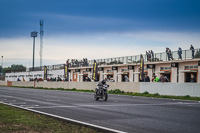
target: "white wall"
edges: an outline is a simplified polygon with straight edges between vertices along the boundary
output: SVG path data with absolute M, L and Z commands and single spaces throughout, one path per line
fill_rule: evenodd
M 196 97 L 200 97 L 200 83 L 147 83 L 143 82 L 145 83 L 140 83 L 140 93 L 142 93 L 146 91 L 152 94 L 157 93 L 161 94 L 162 95 L 166 95 L 183 96 L 188 95 Z
M 158 93 L 162 95 L 167 95 L 182 96 L 189 95 L 195 97 L 200 97 L 200 83 L 149 83 L 141 82 L 143 83 L 125 82 L 109 82 L 108 84 L 110 85 L 109 90 L 113 90 L 118 89 L 122 90 L 126 92 L 133 92 L 142 93 L 146 91 L 152 94 Z M 72 89 L 74 88 L 84 90 L 94 90 L 96 86 L 97 82 L 35 82 L 35 87 L 52 88 L 57 88 Z M 32 87 L 34 86 L 34 82 L 27 82 L 19 81 L 21 82 L 13 81 L 12 84 L 12 86 L 19 86 Z M 6 86 L 8 82 L 4 81 L 0 81 L 0 85 L 2 86 Z

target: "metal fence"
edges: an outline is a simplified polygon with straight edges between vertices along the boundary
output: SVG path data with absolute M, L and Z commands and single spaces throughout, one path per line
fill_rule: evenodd
M 140 61 L 140 55 L 135 55 L 137 56 L 129 56 L 119 57 L 111 58 L 99 59 L 95 60 L 97 61 L 99 65 L 109 65 L 122 64 L 126 64 L 139 63 Z M 164 53 L 157 53 L 153 54 L 153 55 L 154 58 L 153 59 L 151 55 L 151 60 L 148 60 L 151 62 L 168 61 L 168 56 L 166 52 L 162 52 Z M 182 60 L 191 59 L 193 58 L 192 55 L 192 51 L 190 50 L 183 50 L 181 56 L 182 56 Z M 179 51 L 173 51 L 171 52 L 172 54 L 173 60 L 181 60 L 179 57 L 178 52 Z M 195 49 L 194 52 L 194 58 L 199 58 L 200 58 L 200 49 Z M 147 59 L 147 55 L 145 54 L 143 54 L 144 60 L 144 62 L 147 62 L 148 61 Z M 93 64 L 92 60 L 89 64 Z

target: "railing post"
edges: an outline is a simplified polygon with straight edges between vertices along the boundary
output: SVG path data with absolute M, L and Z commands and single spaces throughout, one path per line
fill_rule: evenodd
M 186 49 L 185 51 L 185 60 L 186 58 Z
M 160 53 L 160 61 L 161 59 L 161 54 L 163 53 Z
M 135 56 L 135 61 L 137 64 L 136 58 L 137 60 L 137 56 Z

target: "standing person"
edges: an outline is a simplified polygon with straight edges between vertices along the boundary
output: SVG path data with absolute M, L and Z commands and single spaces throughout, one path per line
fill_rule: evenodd
M 173 58 L 172 53 L 170 48 L 169 50 L 169 54 L 171 59 L 173 60 Z
M 193 45 L 192 46 L 191 44 L 190 49 L 192 52 L 192 59 L 194 59 L 194 53 L 195 51 Z
M 162 75 L 161 76 L 159 80 L 159 82 L 169 82 L 168 78 L 166 76 Z
M 152 77 L 152 82 L 159 82 L 159 79 L 155 74 L 153 78 Z
M 151 51 L 150 50 L 148 51 L 149 57 L 149 61 L 151 61 Z
M 129 82 L 129 79 L 127 75 L 125 75 L 125 82 Z
M 166 47 L 166 51 L 168 58 L 168 60 L 169 62 L 171 58 L 173 61 L 173 55 L 172 57 L 171 49 L 167 48 Z
M 179 47 L 178 51 L 179 59 L 183 60 L 182 59 L 182 49 Z
M 86 77 L 85 81 L 87 82 L 91 82 L 91 79 L 88 77 Z
M 190 82 L 193 83 L 197 82 L 196 81 L 195 76 L 194 78 L 194 74 L 191 74 Z
M 150 82 L 150 79 L 148 75 L 146 73 L 144 80 L 144 82 Z
M 151 53 L 152 61 L 154 61 L 154 53 L 151 49 Z
M 111 76 L 109 76 L 107 80 L 107 82 L 110 82 L 111 80 Z
M 168 62 L 170 59 L 169 48 L 166 47 L 166 54 L 167 52 Z
M 149 52 L 147 51 L 146 50 L 147 60 L 148 61 L 152 60 L 151 59 L 150 50 Z
M 148 58 L 149 60 L 149 55 L 147 51 L 146 50 L 147 61 L 149 61 Z

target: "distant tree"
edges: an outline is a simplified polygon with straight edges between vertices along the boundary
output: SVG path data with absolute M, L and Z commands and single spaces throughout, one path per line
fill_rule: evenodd
M 18 65 L 19 64 L 14 64 L 12 65 L 10 66 L 12 67 L 4 67 L 3 69 L 3 73 L 14 72 L 25 71 L 26 69 L 26 67 L 20 64 Z
M 11 64 L 11 69 L 22 69 L 26 68 L 26 67 L 20 64 L 21 65 L 16 64 L 18 65 L 13 64 L 12 66 Z
M 2 72 L 2 66 L 0 66 L 0 75 Z
M 200 58 L 200 49 L 198 50 L 197 50 L 195 54 L 195 58 Z

